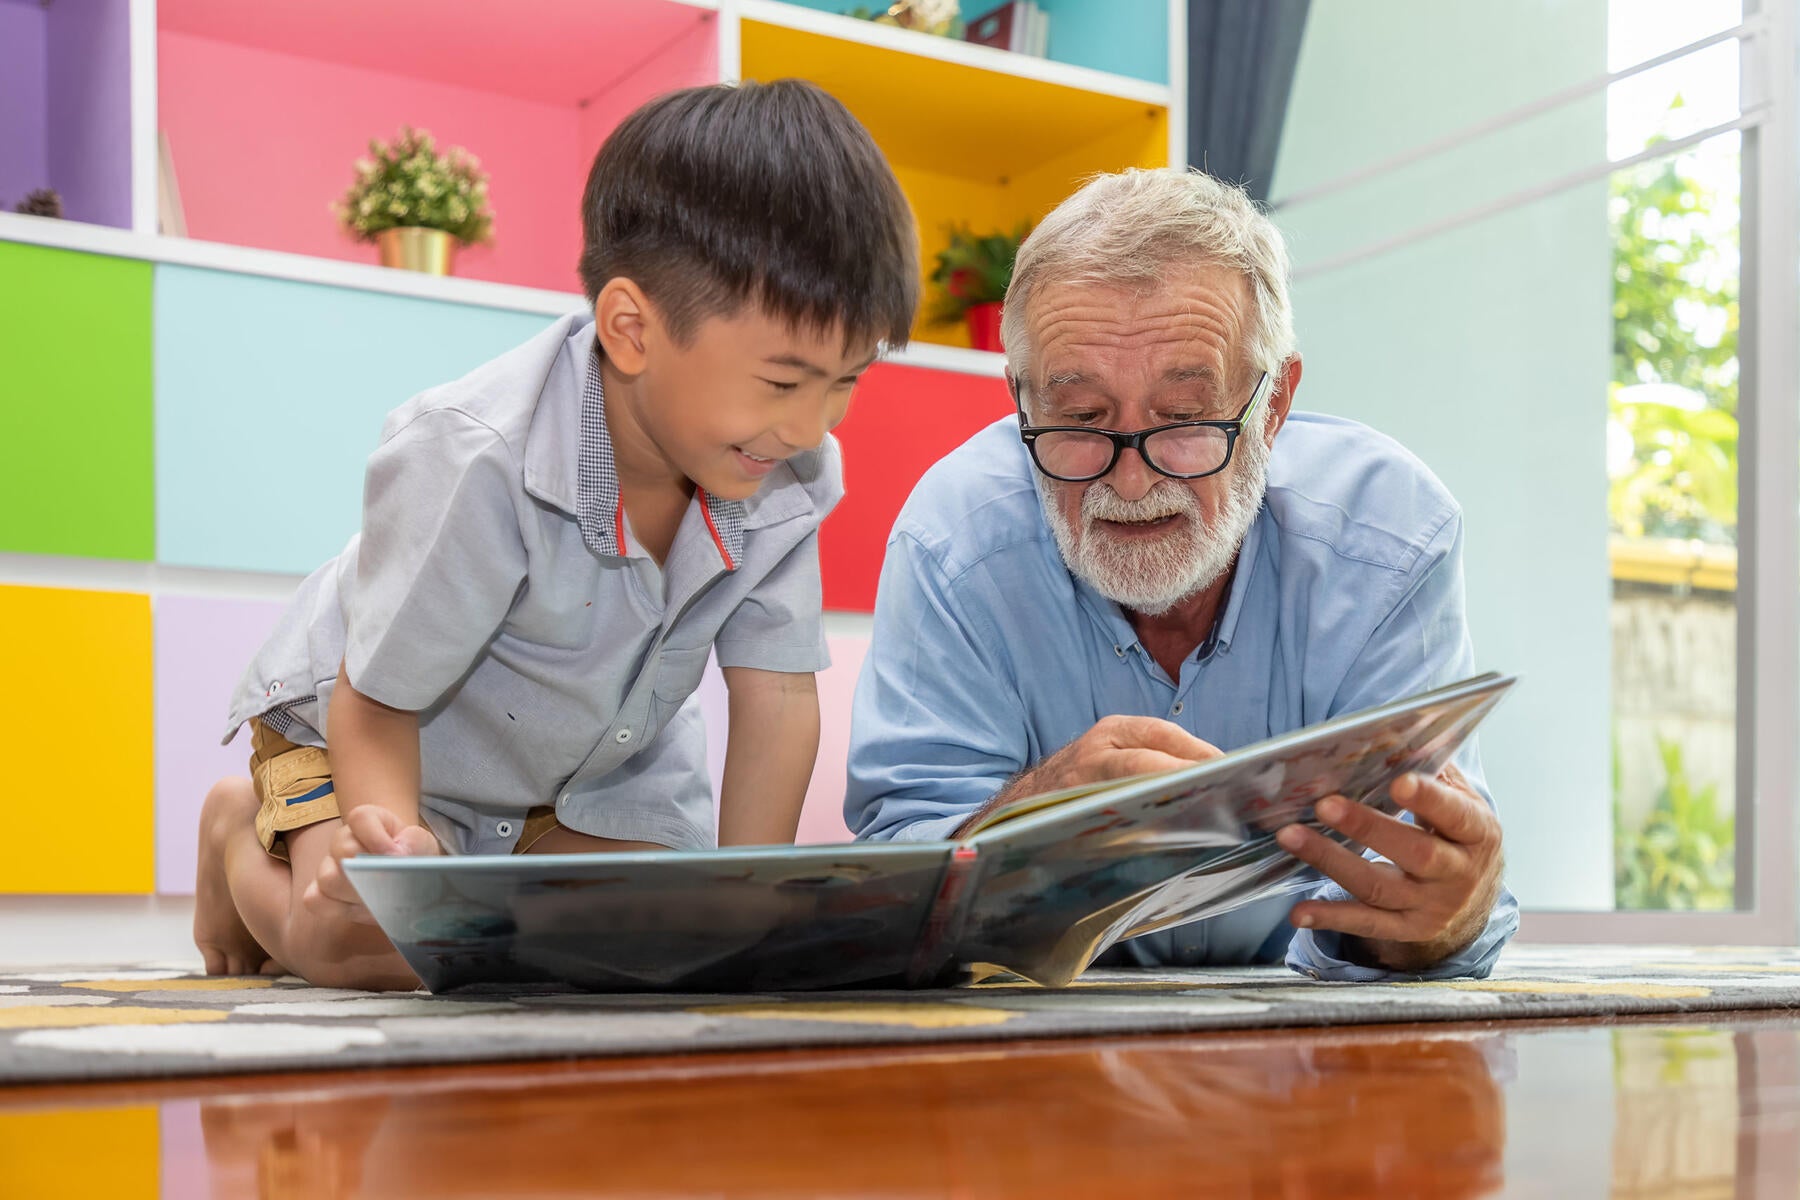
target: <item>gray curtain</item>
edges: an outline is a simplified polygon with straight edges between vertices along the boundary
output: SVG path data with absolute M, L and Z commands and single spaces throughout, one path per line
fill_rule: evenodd
M 1216 177 L 1243 183 L 1257 200 L 1266 201 L 1311 0 L 1188 0 L 1189 104 L 1189 161 Z

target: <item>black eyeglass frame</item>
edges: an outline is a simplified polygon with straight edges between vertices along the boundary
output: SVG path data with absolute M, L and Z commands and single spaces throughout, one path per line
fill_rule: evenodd
M 1008 382 L 1020 419 L 1019 436 L 1027 448 L 1038 471 L 1049 478 L 1064 482 L 1090 482 L 1104 477 L 1114 469 L 1124 448 L 1135 449 L 1147 467 L 1165 477 L 1183 480 L 1205 478 L 1225 470 L 1231 462 L 1237 438 L 1242 434 L 1251 416 L 1273 390 L 1274 376 L 1263 371 L 1243 411 L 1234 419 L 1174 422 L 1130 432 L 1123 432 L 1086 426 L 1031 426 L 1027 422 L 1017 377 L 1010 377 Z M 1158 466 L 1144 451 L 1144 443 L 1152 436 L 1169 430 L 1189 427 L 1208 427 L 1222 430 L 1227 437 L 1224 458 L 1217 467 L 1199 473 L 1177 473 Z M 1104 436 L 1112 443 L 1112 453 L 1104 468 L 1094 473 L 1073 477 L 1057 474 L 1047 469 L 1039 457 L 1036 443 L 1039 436 L 1054 433 L 1078 433 Z

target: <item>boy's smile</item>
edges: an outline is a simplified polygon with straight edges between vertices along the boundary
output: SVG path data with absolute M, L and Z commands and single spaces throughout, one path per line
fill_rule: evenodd
M 748 452 L 739 447 L 734 447 L 740 461 L 741 469 L 750 477 L 759 479 L 771 472 L 784 459 L 777 457 L 759 457 Z

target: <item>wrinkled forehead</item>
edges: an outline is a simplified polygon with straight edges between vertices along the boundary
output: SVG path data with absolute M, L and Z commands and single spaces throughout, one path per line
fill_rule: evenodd
M 1069 281 L 1047 282 L 1031 297 L 1025 317 L 1027 336 L 1027 381 L 1036 391 L 1082 381 L 1105 387 L 1131 387 L 1172 380 L 1230 389 L 1248 364 L 1246 337 L 1251 304 L 1249 281 L 1239 272 L 1219 265 L 1185 270 L 1165 279 L 1135 285 Z

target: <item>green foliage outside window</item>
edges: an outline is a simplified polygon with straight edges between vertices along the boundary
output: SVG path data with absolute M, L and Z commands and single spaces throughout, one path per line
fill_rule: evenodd
M 1615 799 L 1615 900 L 1620 909 L 1721 910 L 1734 907 L 1735 857 L 1735 816 L 1720 812 L 1716 784 L 1697 787 L 1689 776 L 1678 742 L 1657 738 L 1665 779 L 1654 806 L 1639 829 L 1623 830 Z M 1617 792 L 1615 754 L 1615 798 Z
M 1613 531 L 1632 537 L 1698 539 L 1727 545 L 1736 542 L 1739 324 L 1737 197 L 1721 194 L 1693 175 L 1678 155 L 1613 174 L 1609 212 L 1614 249 L 1613 360 L 1609 407 L 1615 441 L 1629 440 L 1629 458 L 1616 450 L 1608 503 Z
M 1739 366 L 1738 196 L 1709 186 L 1680 155 L 1613 173 L 1608 215 L 1613 242 L 1613 358 L 1609 405 L 1609 518 L 1613 533 L 1630 538 L 1676 538 L 1730 545 L 1736 542 Z M 1677 741 L 1657 739 L 1665 780 L 1650 812 L 1638 827 L 1626 829 L 1620 807 L 1617 751 L 1614 757 L 1615 900 L 1620 909 L 1729 909 L 1734 905 L 1735 835 L 1733 815 L 1719 812 L 1718 785 L 1691 779 Z

